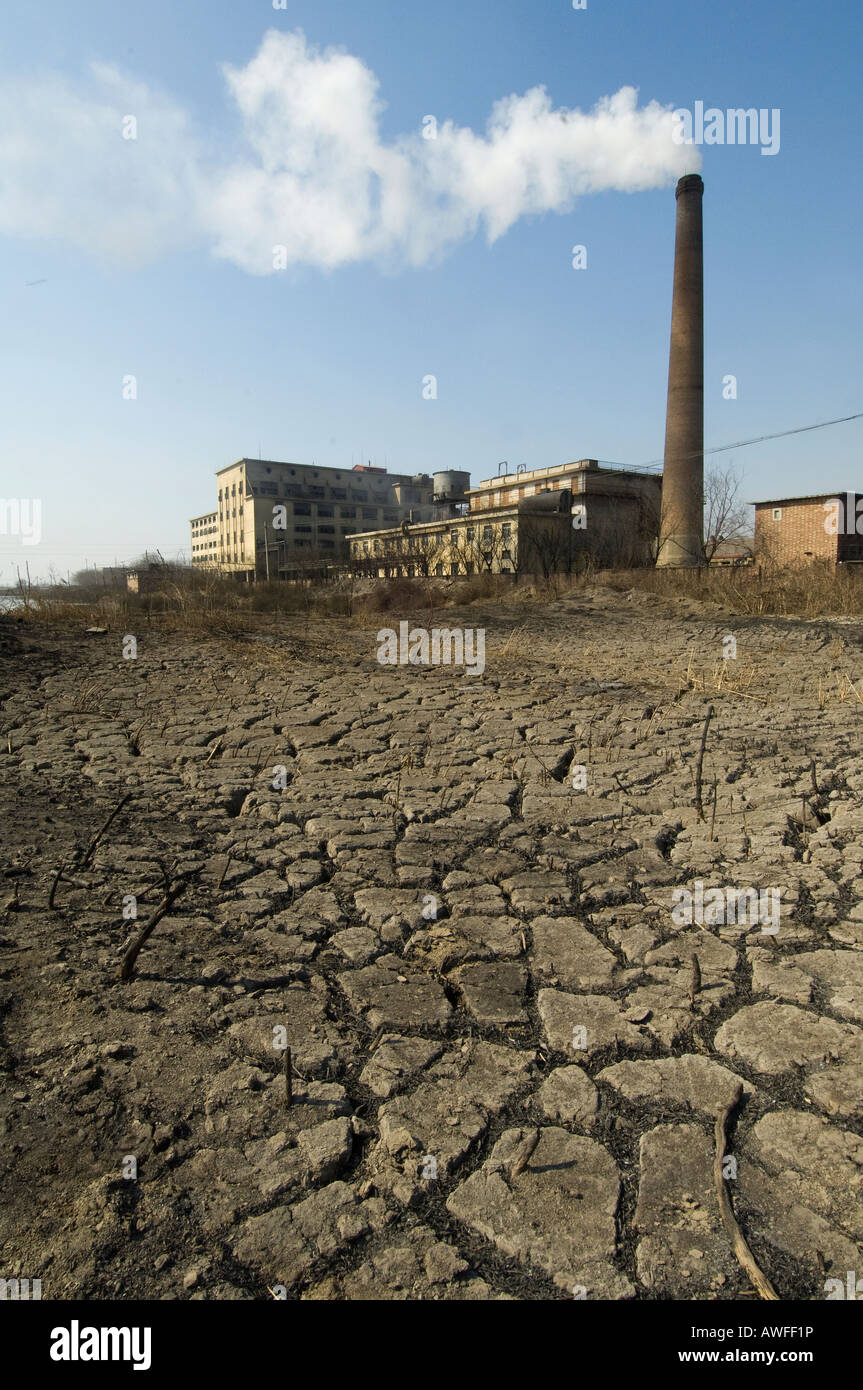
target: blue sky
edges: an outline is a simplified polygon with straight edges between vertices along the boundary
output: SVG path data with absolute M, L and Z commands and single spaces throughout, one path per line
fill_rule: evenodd
M 586 12 L 563 0 L 369 0 L 288 0 L 284 11 L 265 0 L 153 0 L 135 7 L 100 0 L 4 0 L 0 27 L 0 249 L 5 347 L 1 405 L 3 498 L 42 499 L 42 542 L 0 535 L 0 586 L 14 581 L 16 564 L 41 575 L 130 558 L 146 548 L 188 554 L 188 518 L 215 506 L 215 470 L 246 454 L 342 467 L 364 459 L 403 472 L 466 468 L 477 482 L 504 461 L 536 467 L 588 456 L 637 466 L 662 456 L 677 166 L 631 191 L 624 116 L 605 131 L 606 187 L 512 204 L 507 150 L 530 159 L 533 129 L 550 142 L 543 169 L 553 183 L 559 169 L 554 120 L 525 104 L 494 166 L 479 143 L 496 102 L 545 87 L 550 108 L 587 111 L 625 87 L 638 88 L 637 106 L 781 109 L 781 151 L 765 157 L 757 146 L 713 146 L 691 156 L 705 179 L 706 443 L 717 445 L 863 411 L 859 345 L 861 312 L 859 148 L 863 11 L 857 3 L 589 0 Z M 861 421 L 723 454 L 743 473 L 747 499 L 860 487 Z M 391 179 L 392 215 L 331 190 L 327 170 L 334 147 L 351 175 L 408 148 L 409 187 Z M 258 254 L 283 238 L 290 244 L 287 269 L 270 274 Z M 425 115 L 459 129 L 429 150 L 419 135 Z M 311 182 L 315 198 L 285 194 L 286 173 Z M 119 117 L 137 117 L 137 140 L 122 140 Z M 572 269 L 573 245 L 587 246 L 587 270 Z M 738 377 L 738 400 L 723 400 L 724 375 Z M 422 379 L 437 376 L 438 399 L 423 400 Z M 295 126 L 313 108 L 327 130 Z M 126 375 L 137 378 L 137 399 L 122 399 Z M 300 39 L 263 47 L 269 30 Z M 309 93 L 299 114 L 289 106 L 296 89 Z M 332 46 L 353 60 L 337 66 Z M 646 153 L 660 137 L 644 132 Z

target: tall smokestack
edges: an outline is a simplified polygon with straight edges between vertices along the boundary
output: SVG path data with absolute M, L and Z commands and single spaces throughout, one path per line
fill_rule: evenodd
M 676 191 L 676 238 L 662 502 L 660 544 L 657 565 L 667 567 L 692 567 L 704 564 L 703 527 L 703 267 L 702 201 L 704 186 L 700 175 L 686 175 L 679 180 Z

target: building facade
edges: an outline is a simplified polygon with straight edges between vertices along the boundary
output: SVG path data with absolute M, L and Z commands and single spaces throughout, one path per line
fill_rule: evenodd
M 193 566 L 204 567 L 216 567 L 218 563 L 219 539 L 218 513 L 213 511 L 191 520 L 191 562 Z
M 485 573 L 548 575 L 576 570 L 591 559 L 600 564 L 628 566 L 646 563 L 656 557 L 662 485 L 659 475 L 601 468 L 595 459 L 491 478 L 466 491 L 467 511 L 438 520 L 358 533 L 350 541 L 350 565 L 352 573 L 382 577 L 452 577 Z
M 767 500 L 755 503 L 755 558 L 758 563 L 785 566 L 825 561 L 829 563 L 863 563 L 863 494 L 835 492 L 803 497 Z
M 389 474 L 386 470 L 359 465 L 351 469 L 337 469 L 286 462 L 242 459 L 217 471 L 218 510 L 192 520 L 192 563 L 201 566 L 210 566 L 248 580 L 285 578 L 342 563 L 347 557 L 347 538 L 358 531 L 397 525 L 413 516 L 417 520 L 434 514 L 434 483 L 428 475 Z

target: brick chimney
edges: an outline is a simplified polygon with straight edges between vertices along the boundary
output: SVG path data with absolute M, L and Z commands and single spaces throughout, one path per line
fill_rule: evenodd
M 699 175 L 686 175 L 679 180 L 676 191 L 676 237 L 660 541 L 657 565 L 664 567 L 694 567 L 704 563 L 703 532 L 703 253 L 702 215 L 703 181 Z

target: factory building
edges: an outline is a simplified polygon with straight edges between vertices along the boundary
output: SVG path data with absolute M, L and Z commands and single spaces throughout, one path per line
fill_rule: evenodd
M 436 496 L 454 510 L 451 515 L 432 521 L 407 521 L 398 527 L 358 533 L 350 542 L 350 572 L 382 578 L 431 576 L 444 578 L 484 573 L 548 575 L 577 570 L 590 560 L 601 565 L 631 566 L 655 560 L 661 500 L 661 477 L 631 470 L 601 468 L 596 460 L 588 460 L 491 478 L 472 488 L 454 483 L 444 489 L 439 480 L 456 480 L 467 475 L 435 474 Z
M 422 519 L 441 514 L 434 502 L 434 483 L 429 475 L 390 474 L 384 469 L 360 465 L 348 469 L 244 458 L 217 471 L 218 510 L 191 520 L 192 562 L 194 566 L 215 568 L 246 580 L 288 578 L 337 565 L 347 559 L 347 538 L 357 531 L 397 525 L 409 518 Z
M 218 561 L 219 541 L 218 512 L 204 514 L 191 520 L 191 565 L 215 567 Z

